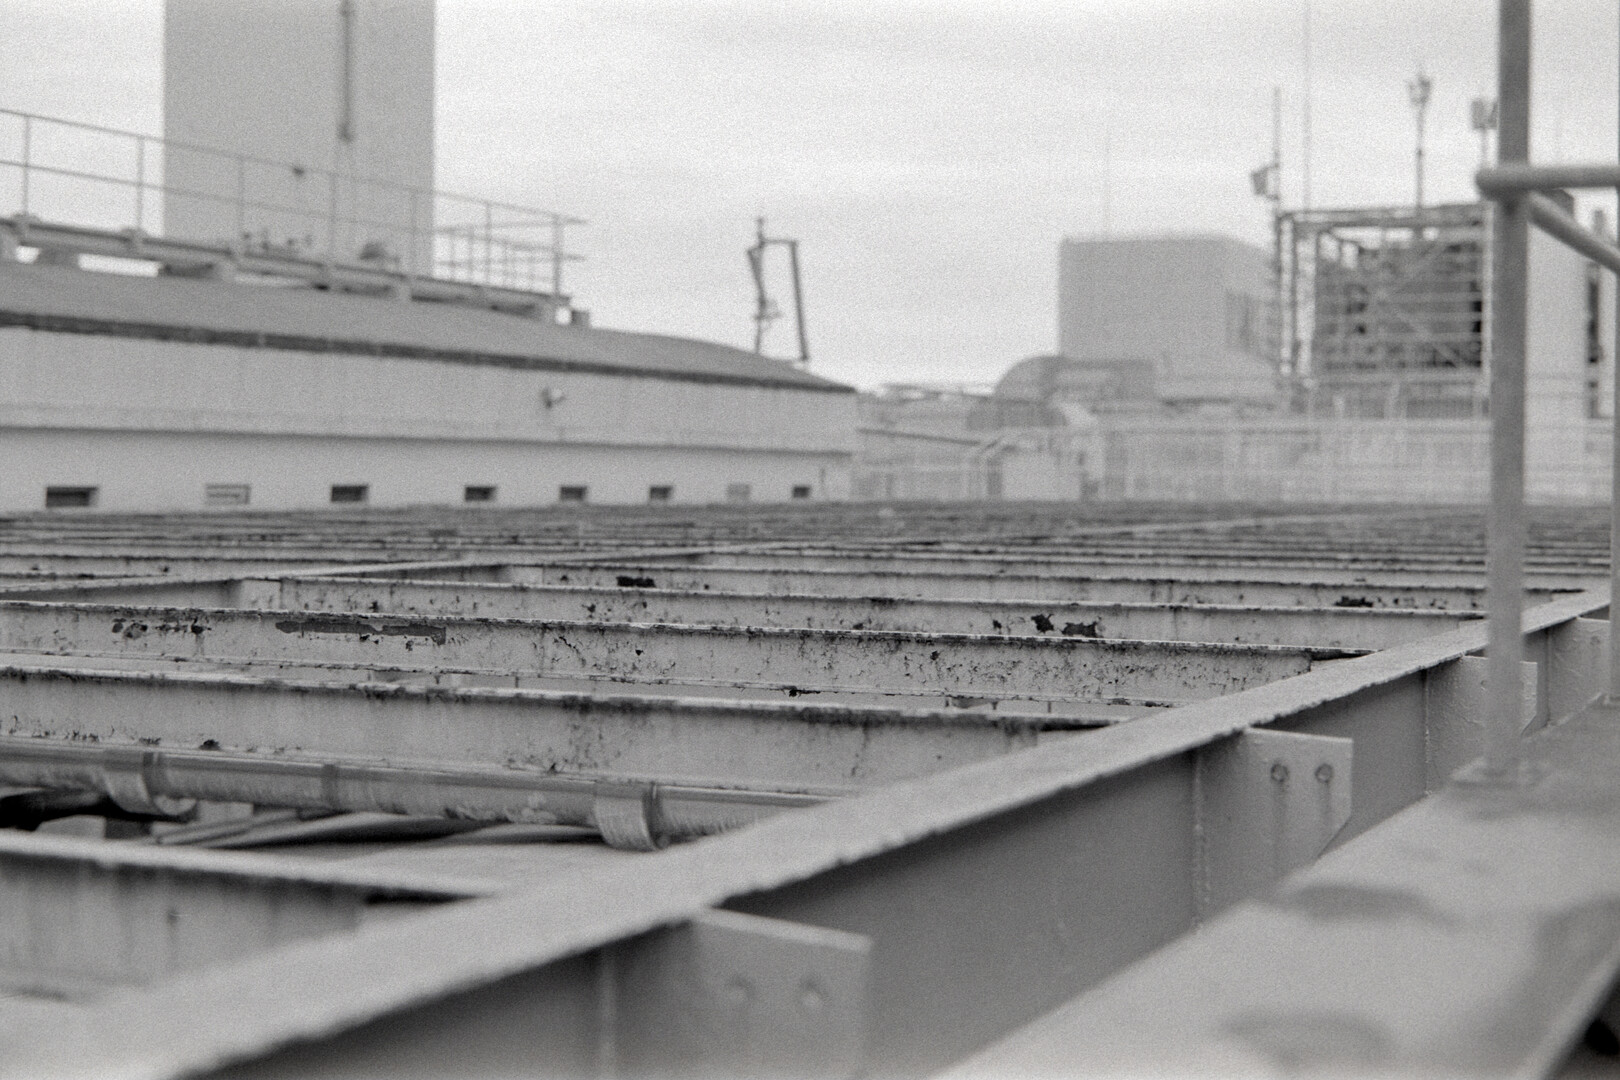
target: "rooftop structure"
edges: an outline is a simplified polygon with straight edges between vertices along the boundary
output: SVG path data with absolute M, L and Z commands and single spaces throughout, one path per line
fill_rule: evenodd
M 980 507 L 652 510 L 6 519 L 0 531 L 1 778 L 0 883 L 6 895 L 0 1025 L 10 1075 L 363 1075 L 973 1075 L 1206 1073 L 1213 1065 L 1355 1067 L 1382 1075 L 1434 1067 L 1541 1074 L 1596 1061 L 1614 968 L 1615 716 L 1595 706 L 1607 600 L 1592 572 L 1608 541 L 1598 513 L 1548 512 L 1531 537 L 1525 642 L 1537 673 L 1522 707 L 1533 786 L 1482 784 L 1468 764 L 1482 749 L 1483 540 L 1480 514 L 1319 511 L 1290 517 L 1262 507 Z M 1163 1002 L 1176 1002 L 1179 1036 L 1164 1037 Z

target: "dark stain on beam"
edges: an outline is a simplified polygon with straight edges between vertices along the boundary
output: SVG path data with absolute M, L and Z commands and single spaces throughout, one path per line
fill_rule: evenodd
M 279 620 L 274 624 L 279 631 L 289 634 L 352 634 L 362 637 L 374 635 L 426 638 L 440 645 L 445 643 L 447 635 L 446 626 L 417 622 L 368 621 L 357 617 L 340 615 L 314 615 L 309 617 Z

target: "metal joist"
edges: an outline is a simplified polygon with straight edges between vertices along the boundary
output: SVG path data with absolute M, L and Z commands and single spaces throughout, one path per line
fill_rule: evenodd
M 603 1030 L 602 957 L 653 930 L 692 921 L 715 906 L 861 936 L 872 941 L 865 1073 L 919 1076 L 945 1067 L 1065 1002 L 1179 935 L 1212 912 L 1212 863 L 1231 858 L 1226 878 L 1251 889 L 1329 836 L 1343 802 L 1333 786 L 1344 760 L 1330 740 L 1267 745 L 1230 757 L 1231 742 L 1264 725 L 1309 728 L 1312 715 L 1376 695 L 1388 706 L 1364 714 L 1342 707 L 1334 737 L 1352 740 L 1351 816 L 1340 843 L 1382 819 L 1362 812 L 1363 791 L 1385 817 L 1422 797 L 1431 782 L 1424 765 L 1378 778 L 1394 761 L 1377 746 L 1399 716 L 1420 749 L 1430 724 L 1469 717 L 1468 709 L 1435 707 L 1431 676 L 1481 648 L 1484 633 L 1475 626 L 1238 694 L 765 821 L 750 829 L 673 849 L 623 868 L 503 897 L 462 903 L 311 946 L 297 946 L 206 971 L 139 995 L 116 992 L 49 1032 L 20 1030 L 13 1041 L 13 1068 L 40 1075 L 70 1075 L 117 1062 L 135 1076 L 171 1076 L 259 1059 L 266 1075 L 295 1074 L 314 1060 L 371 1072 L 399 1059 L 480 1068 L 484 1053 L 525 1053 L 567 1075 L 599 1068 L 606 1050 L 580 1033 Z M 1256 826 L 1269 813 L 1278 762 L 1328 788 L 1316 827 L 1215 844 L 1213 829 Z M 1531 610 L 1525 629 L 1533 637 L 1554 630 L 1606 599 L 1589 596 Z M 1310 784 L 1281 798 L 1320 797 Z M 534 1057 L 556 1045 L 576 1056 Z M 1335 768 L 1328 782 L 1316 778 L 1322 764 Z M 1449 685 L 1466 696 L 1467 679 Z
M 633 588 L 288 576 L 268 579 L 111 583 L 2 594 L 14 599 L 178 606 L 221 607 L 541 620 L 896 631 L 929 633 L 1033 635 L 1299 645 L 1376 650 L 1453 629 L 1477 613 L 1429 608 L 1344 606 L 1324 607 L 1166 604 L 1139 602 L 1050 602 L 736 593 Z
M 950 1076 L 1123 1075 L 1184 1076 L 1327 1072 L 1356 1075 L 1538 1076 L 1552 1074 L 1564 1061 L 1620 976 L 1620 906 L 1614 894 L 1620 864 L 1620 713 L 1605 706 L 1523 742 L 1528 777 L 1505 779 L 1476 771 L 1358 842 L 1335 853 L 1268 896 L 1238 908 L 951 1070 Z M 1161 1019 L 1175 1016 L 1175 1038 L 1166 1038 Z
M 912 710 L 550 693 L 542 691 L 296 683 L 234 676 L 116 672 L 31 667 L 0 669 L 7 709 L 0 732 L 0 783 L 104 791 L 122 800 L 134 789 L 162 798 L 197 798 L 336 810 L 445 815 L 476 820 L 558 822 L 600 827 L 604 807 L 614 823 L 632 830 L 617 799 L 650 800 L 646 829 L 654 841 L 719 831 L 781 810 L 1026 748 L 1091 726 L 1057 716 L 994 716 L 958 710 Z
M 997 700 L 1179 702 L 1217 695 L 1308 671 L 1313 660 L 1351 655 L 1344 650 L 1275 646 L 777 628 L 618 624 L 289 611 L 171 608 L 11 601 L 0 603 L 0 648 L 14 653 L 132 658 L 213 664 L 280 663 L 305 667 L 383 668 L 725 688 L 734 686 L 796 693 L 833 691 L 972 696 Z
M 1119 602 L 1283 606 L 1444 608 L 1454 610 L 1484 609 L 1483 585 L 1477 573 L 1399 575 L 1386 573 L 1241 574 L 1231 570 L 1216 573 L 1172 574 L 1150 567 L 1112 571 L 1094 569 L 1066 574 L 975 573 L 960 566 L 953 572 L 877 571 L 855 567 L 817 569 L 787 565 L 774 569 L 603 562 L 599 565 L 507 564 L 498 580 L 522 583 L 775 594 L 802 594 L 1060 602 Z M 1533 582 L 1531 586 L 1575 592 L 1587 582 L 1561 578 L 1548 583 Z M 411 576 L 436 576 L 442 572 L 426 571 Z

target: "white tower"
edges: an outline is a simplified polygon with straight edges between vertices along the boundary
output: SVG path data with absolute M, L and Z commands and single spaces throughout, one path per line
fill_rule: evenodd
M 164 103 L 165 131 L 165 232 L 169 237 L 297 249 L 346 261 L 363 257 L 391 261 L 418 273 L 430 270 L 433 203 L 434 0 L 166 0 Z M 223 150 L 218 155 L 175 144 Z

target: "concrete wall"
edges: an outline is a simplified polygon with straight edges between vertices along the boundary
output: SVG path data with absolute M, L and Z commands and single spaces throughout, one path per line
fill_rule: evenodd
M 352 259 L 369 239 L 389 240 L 402 258 L 413 252 L 406 236 L 414 227 L 424 235 L 413 251 L 418 260 L 427 258 L 426 235 L 434 221 L 431 200 L 412 200 L 403 192 L 355 183 L 355 177 L 370 177 L 429 191 L 433 185 L 434 16 L 432 0 L 352 0 L 348 139 L 339 131 L 344 119 L 344 24 L 342 0 L 165 0 L 165 138 L 333 172 L 340 176 L 335 190 L 327 175 L 250 164 L 239 177 L 236 162 L 170 148 L 164 165 L 167 186 L 211 195 L 209 199 L 171 194 L 165 200 L 165 232 L 173 237 L 213 241 L 237 239 L 243 231 L 279 244 L 306 241 L 324 252 L 335 199 L 336 217 L 369 219 L 382 224 L 337 225 L 337 254 Z M 249 200 L 299 208 L 302 214 L 248 208 L 239 220 L 236 203 L 240 182 Z
M 847 498 L 856 426 L 856 395 L 649 378 L 520 370 L 502 367 L 5 329 L 0 334 L 0 448 L 9 467 L 0 476 L 0 511 L 41 508 L 46 486 L 95 486 L 102 508 L 151 510 L 202 506 L 204 484 L 251 484 L 253 506 L 280 508 L 326 504 L 333 484 L 368 484 L 372 503 L 460 502 L 464 485 L 495 485 L 501 503 L 550 503 L 562 485 L 585 485 L 593 502 L 645 502 L 651 485 L 674 485 L 674 502 L 722 501 L 733 484 L 749 484 L 752 501 L 786 501 L 795 485 L 810 485 L 815 498 Z
M 24 466 L 0 473 L 0 511 L 41 510 L 47 487 L 95 487 L 97 509 L 139 511 L 204 509 L 208 485 L 246 485 L 251 493 L 248 509 L 295 509 L 328 506 L 333 485 L 365 485 L 371 506 L 462 503 L 467 485 L 496 487 L 494 505 L 524 506 L 556 503 L 563 486 L 584 486 L 590 504 L 646 504 L 651 485 L 672 486 L 671 502 L 692 504 L 732 501 L 732 485 L 746 484 L 751 502 L 789 502 L 795 486 L 810 486 L 812 499 L 842 499 L 848 495 L 848 460 L 839 456 L 695 448 L 677 450 L 491 441 L 386 439 L 136 431 L 88 431 L 69 429 L 0 429 L 0 456 Z
M 1273 300 L 1268 253 L 1256 247 L 1218 236 L 1164 236 L 1109 239 L 1065 239 L 1060 247 L 1058 351 L 1077 360 L 1111 361 L 1141 359 L 1154 363 L 1156 393 L 1168 400 L 1201 399 L 1263 401 L 1276 397 L 1274 365 L 1269 352 Z

